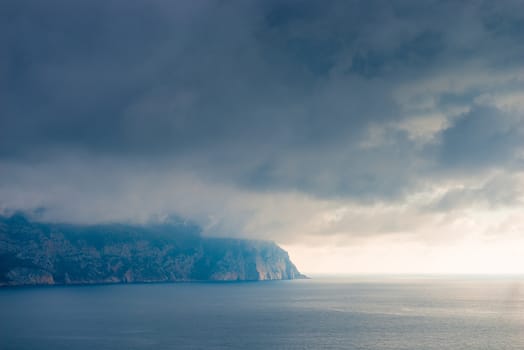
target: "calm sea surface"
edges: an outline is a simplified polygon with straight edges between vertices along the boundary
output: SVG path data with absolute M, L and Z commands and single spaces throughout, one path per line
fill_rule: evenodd
M 524 278 L 438 278 L 377 277 L 336 279 L 320 278 L 311 280 L 256 283 L 203 283 L 34 288 L 0 289 L 0 349 L 269 349 L 524 349 Z

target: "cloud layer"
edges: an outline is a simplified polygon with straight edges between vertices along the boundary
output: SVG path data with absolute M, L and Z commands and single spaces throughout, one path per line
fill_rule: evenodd
M 270 238 L 288 244 L 325 241 L 348 245 L 372 237 L 400 235 L 421 243 L 456 239 L 469 229 L 483 235 L 513 231 L 522 224 L 513 215 L 522 206 L 524 146 L 524 8 L 521 1 L 391 1 L 288 1 L 175 1 L 93 1 L 82 3 L 56 0 L 44 3 L 24 0 L 0 4 L 0 208 L 5 211 L 43 209 L 45 219 L 68 221 L 145 221 L 175 212 L 201 223 L 209 234 Z M 475 223 L 473 228 L 464 223 L 468 217 Z

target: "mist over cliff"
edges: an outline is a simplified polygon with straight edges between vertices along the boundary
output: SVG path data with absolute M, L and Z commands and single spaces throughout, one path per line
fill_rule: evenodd
M 201 237 L 199 227 L 182 221 L 165 224 L 135 225 L 114 224 L 100 225 L 75 225 L 35 222 L 21 215 L 14 215 L 10 217 L 0 217 L 0 286 L 31 285 L 118 283 L 196 281 L 249 281 L 305 278 L 291 261 L 287 253 L 273 242 L 236 239 Z

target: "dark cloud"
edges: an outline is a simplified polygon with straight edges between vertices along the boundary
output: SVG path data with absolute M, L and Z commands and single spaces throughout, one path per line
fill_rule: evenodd
M 524 9 L 520 1 L 391 1 L 288 1 L 173 1 L 47 1 L 4 1 L 0 6 L 0 185 L 4 190 L 17 185 L 18 191 L 48 185 L 51 178 L 94 194 L 100 191 L 126 193 L 123 189 L 114 190 L 116 182 L 137 167 L 161 174 L 171 174 L 173 169 L 196 177 L 204 183 L 264 193 L 293 191 L 328 199 L 348 198 L 365 202 L 397 200 L 455 175 L 457 171 L 476 176 L 487 170 L 516 171 L 522 158 L 522 109 L 506 109 L 496 102 L 498 93 L 513 94 L 522 92 L 524 48 Z M 153 192 L 157 184 L 144 174 L 144 180 Z M 82 161 L 82 182 L 77 179 L 77 163 Z M 488 103 L 479 103 L 480 96 L 495 95 Z M 16 207 L 29 200 L 17 193 Z M 41 200 L 28 202 L 46 205 L 45 194 L 39 194 Z M 41 182 L 35 169 L 46 169 Z M 4 199 L 4 206 L 15 205 Z
M 522 119 L 512 113 L 504 112 L 492 107 L 476 107 L 460 117 L 454 125 L 445 131 L 442 136 L 442 149 L 441 157 L 442 163 L 446 166 L 464 168 L 474 171 L 479 168 L 492 167 L 508 167 L 518 164 L 517 153 L 523 146 L 524 127 Z

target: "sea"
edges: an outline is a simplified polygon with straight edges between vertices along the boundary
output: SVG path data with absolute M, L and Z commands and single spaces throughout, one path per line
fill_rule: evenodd
M 0 349 L 98 350 L 109 349 L 372 349 L 377 350 L 470 349 L 524 349 L 524 276 L 495 277 L 485 276 L 354 276 L 339 277 L 319 276 L 308 280 L 230 283 L 178 283 L 15 288 L 0 288 Z

